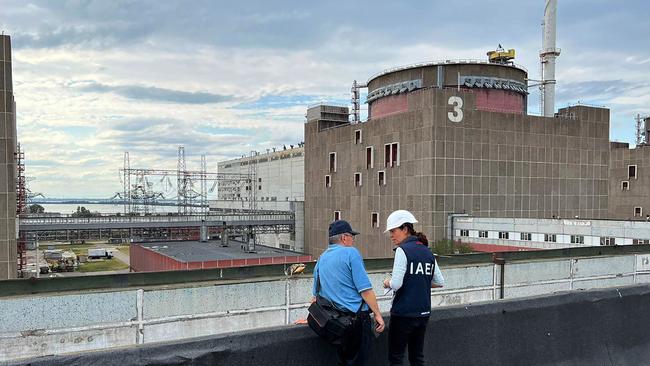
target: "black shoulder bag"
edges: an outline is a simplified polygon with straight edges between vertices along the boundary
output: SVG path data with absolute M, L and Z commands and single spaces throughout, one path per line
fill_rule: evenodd
M 353 330 L 357 316 L 360 312 L 364 303 L 363 299 L 356 314 L 353 313 L 340 311 L 330 300 L 320 296 L 320 281 L 319 274 L 317 273 L 316 296 L 316 301 L 309 306 L 308 310 L 309 314 L 307 318 L 308 324 L 314 332 L 331 344 L 335 345 L 339 345 L 345 340 L 346 336 Z

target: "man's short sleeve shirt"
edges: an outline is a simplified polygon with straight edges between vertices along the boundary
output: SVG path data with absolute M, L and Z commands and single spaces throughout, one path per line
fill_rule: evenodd
M 368 289 L 372 289 L 372 285 L 366 272 L 362 257 L 357 249 L 353 247 L 347 247 L 333 243 L 321 256 L 318 260 L 314 273 L 314 280 L 313 293 L 315 294 L 317 275 L 320 276 L 320 280 L 321 286 L 320 295 L 328 299 L 344 310 L 355 312 L 358 310 L 362 300 L 360 293 Z M 367 310 L 367 305 L 364 304 L 363 310 Z

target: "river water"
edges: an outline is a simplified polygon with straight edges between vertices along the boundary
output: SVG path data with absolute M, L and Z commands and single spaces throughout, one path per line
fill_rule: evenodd
M 39 204 L 44 207 L 46 213 L 53 212 L 51 213 L 71 214 L 76 212 L 77 207 L 81 206 L 84 207 L 92 212 L 98 212 L 103 214 L 120 213 L 124 213 L 124 205 L 100 204 Z M 154 213 L 160 213 L 177 212 L 177 207 L 173 206 L 154 206 Z

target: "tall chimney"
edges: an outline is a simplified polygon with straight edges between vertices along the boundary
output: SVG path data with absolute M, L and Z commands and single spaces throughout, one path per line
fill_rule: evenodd
M 553 117 L 555 112 L 555 60 L 560 54 L 560 49 L 556 47 L 556 24 L 557 0 L 546 0 L 544 16 L 543 31 L 544 36 L 543 41 L 543 48 L 540 52 L 540 57 L 542 65 L 542 79 L 543 93 L 542 97 L 543 103 L 543 114 L 547 117 Z

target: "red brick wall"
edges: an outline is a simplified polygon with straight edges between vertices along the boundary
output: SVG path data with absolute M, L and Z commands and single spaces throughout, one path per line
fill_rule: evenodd
M 516 92 L 505 90 L 483 89 L 472 89 L 476 97 L 475 104 L 477 109 L 498 112 L 513 113 L 524 114 L 524 97 L 520 94 Z
M 135 272 L 143 272 L 166 271 L 193 269 L 218 268 L 226 268 L 273 264 L 298 263 L 310 262 L 314 260 L 311 256 L 292 256 L 242 259 L 233 259 L 191 262 L 182 262 L 149 249 L 133 243 L 130 247 L 130 262 L 131 270 Z
M 406 93 L 399 94 L 380 98 L 371 103 L 370 118 L 378 118 L 396 113 L 406 112 L 408 110 L 407 95 Z

